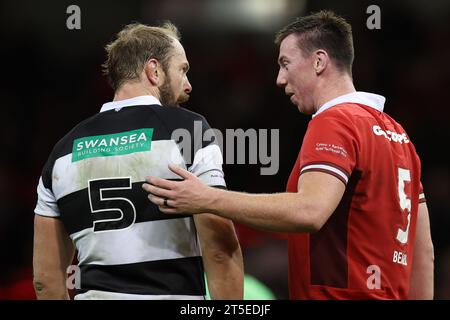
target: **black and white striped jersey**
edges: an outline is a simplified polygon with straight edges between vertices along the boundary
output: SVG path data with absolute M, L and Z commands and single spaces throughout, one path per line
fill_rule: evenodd
M 201 253 L 193 218 L 186 215 L 165 215 L 147 198 L 147 194 L 142 188 L 145 177 L 150 175 L 168 179 L 181 179 L 168 169 L 169 162 L 185 168 L 196 175 L 207 184 L 212 186 L 225 187 L 221 150 L 216 143 L 202 140 L 203 134 L 210 127 L 202 116 L 181 108 L 161 106 L 158 100 L 151 96 L 141 96 L 136 98 L 104 104 L 100 112 L 79 124 L 57 143 L 44 167 L 37 189 L 38 199 L 35 214 L 60 218 L 78 251 L 78 258 L 81 275 L 81 287 L 77 291 L 76 299 L 204 299 L 205 291 Z M 192 140 L 189 148 L 175 139 L 173 133 L 177 130 L 189 134 Z

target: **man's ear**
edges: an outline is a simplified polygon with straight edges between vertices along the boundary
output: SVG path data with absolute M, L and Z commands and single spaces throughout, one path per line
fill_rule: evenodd
M 146 76 L 148 80 L 152 85 L 157 86 L 160 84 L 161 80 L 161 75 L 159 69 L 159 64 L 157 60 L 155 59 L 151 59 L 145 64 L 144 71 Z
M 329 57 L 326 51 L 321 49 L 320 49 L 315 52 L 314 67 L 314 69 L 317 75 L 321 74 L 327 67 L 330 62 Z

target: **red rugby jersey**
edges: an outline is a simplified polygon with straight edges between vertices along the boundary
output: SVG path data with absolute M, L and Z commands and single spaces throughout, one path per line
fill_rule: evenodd
M 406 299 L 408 294 L 416 222 L 419 202 L 425 201 L 420 180 L 421 171 L 419 158 L 406 132 L 394 119 L 382 112 L 385 98 L 377 95 L 358 92 L 336 98 L 320 108 L 308 125 L 301 150 L 288 182 L 287 192 L 297 192 L 298 177 L 305 172 L 318 171 L 333 175 L 346 184 L 346 190 L 338 207 L 319 232 L 311 234 L 293 234 L 289 236 L 289 273 L 290 295 L 292 299 Z

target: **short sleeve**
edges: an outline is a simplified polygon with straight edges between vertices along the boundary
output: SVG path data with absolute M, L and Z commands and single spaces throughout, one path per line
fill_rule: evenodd
M 35 213 L 43 216 L 54 217 L 59 217 L 60 214 L 56 199 L 51 189 L 45 187 L 42 177 L 41 177 L 38 184 L 37 191 L 38 197 L 37 204 L 35 209 Z
M 356 165 L 357 153 L 357 135 L 349 119 L 331 110 L 318 116 L 310 121 L 307 132 L 305 136 L 300 154 L 300 174 L 312 171 L 324 172 L 332 175 L 338 178 L 346 185 Z
M 424 192 L 422 182 L 420 182 L 419 193 L 419 203 L 425 203 L 426 201 L 425 193 Z
M 210 186 L 226 188 L 223 169 L 222 170 L 223 160 L 223 156 L 213 129 L 212 130 L 204 118 L 202 118 L 202 137 L 198 137 L 197 141 L 202 141 L 201 145 L 196 146 L 192 165 L 187 169 L 192 173 L 196 175 L 201 181 Z

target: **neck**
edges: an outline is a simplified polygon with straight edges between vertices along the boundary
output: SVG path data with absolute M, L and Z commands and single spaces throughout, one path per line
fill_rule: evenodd
M 316 111 L 325 103 L 338 97 L 346 94 L 351 93 L 356 91 L 351 78 L 350 75 L 344 74 L 346 75 L 341 75 L 337 76 L 333 79 L 325 81 L 318 88 L 318 93 L 314 106 Z
M 156 97 L 158 99 L 160 99 L 159 90 L 155 87 L 146 87 L 142 84 L 138 82 L 134 83 L 125 83 L 116 90 L 113 101 L 117 101 L 122 100 L 133 98 L 138 96 L 149 95 Z

